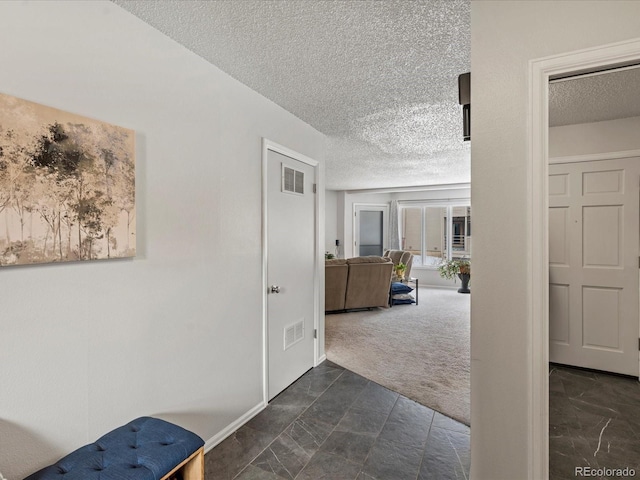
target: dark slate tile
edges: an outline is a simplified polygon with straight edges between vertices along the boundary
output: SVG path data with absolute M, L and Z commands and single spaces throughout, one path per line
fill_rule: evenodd
M 549 392 L 556 392 L 566 394 L 565 389 L 561 377 L 555 374 L 555 370 L 552 369 L 549 376 Z
M 352 387 L 356 389 L 364 389 L 370 381 L 370 380 L 346 369 L 343 374 L 339 377 L 336 383 L 343 385 Z
M 344 405 L 337 399 L 320 399 L 314 403 L 309 407 L 299 416 L 299 420 L 315 424 L 319 423 L 324 425 L 328 425 L 332 429 L 338 424 L 345 414 L 349 407 L 348 405 Z
M 271 400 L 270 405 L 277 406 L 281 406 L 302 407 L 306 409 L 311 404 L 317 399 L 318 395 L 313 393 L 308 388 L 297 388 L 293 386 L 287 389 Z
M 638 477 L 631 478 L 640 478 L 640 441 L 636 440 L 605 439 L 604 434 L 602 439 L 587 439 L 591 449 L 591 455 L 597 462 L 599 467 L 616 469 L 627 467 L 634 469 Z
M 250 420 L 246 425 L 252 429 L 272 434 L 274 438 L 277 436 L 301 414 L 305 410 L 306 406 L 296 405 L 286 405 L 270 404 L 261 412 Z
M 340 387 L 334 384 L 321 395 L 312 406 L 316 405 L 320 407 L 332 409 L 332 410 L 339 409 L 345 412 L 350 408 L 357 396 L 358 392 L 355 392 L 347 387 Z
M 376 435 L 368 434 L 363 434 L 348 432 L 334 431 L 323 444 L 320 450 L 324 452 L 339 455 L 356 464 L 363 464 L 367 457 L 376 439 Z
M 549 391 L 549 415 L 555 414 L 564 415 L 570 413 L 575 414 L 575 410 L 568 397 L 563 393 L 555 391 Z
M 314 405 L 332 406 L 332 410 L 339 406 L 345 412 L 355 401 L 370 381 L 350 372 L 346 371 L 317 399 Z
M 309 461 L 315 451 L 310 451 L 296 442 L 292 437 L 285 433 L 283 433 L 266 448 L 251 464 L 269 473 L 273 473 L 289 480 L 293 480 L 297 475 Z
M 354 402 L 353 407 L 363 410 L 370 410 L 378 412 L 382 415 L 388 415 L 392 409 L 399 396 L 399 394 L 377 384 L 373 382 L 369 382 Z
M 336 427 L 336 430 L 355 433 L 376 434 L 376 435 L 380 433 L 387 419 L 387 414 L 385 414 L 371 410 L 362 410 L 358 408 L 350 408 Z
M 597 385 L 597 378 L 594 373 L 576 370 L 575 372 L 568 372 L 566 371 L 557 377 L 560 381 L 562 383 L 564 392 L 569 396 L 578 396 L 584 392 L 589 390 Z
M 337 425 L 358 396 L 366 386 L 359 378 L 349 375 L 342 383 L 340 379 L 332 385 L 301 415 L 300 419 L 311 421 L 318 421 L 331 426 Z M 344 372 L 346 374 L 351 372 Z
M 583 399 L 579 397 L 575 398 L 569 397 L 569 402 L 578 416 L 581 413 L 586 413 L 602 417 L 616 417 L 620 415 L 620 410 L 616 408 L 616 406 L 610 402 L 591 401 Z
M 579 412 L 576 417 L 578 420 L 578 426 L 569 430 L 570 434 L 584 438 L 605 440 L 605 442 L 615 440 L 636 440 L 638 439 L 635 433 L 630 427 L 629 421 L 621 417 L 603 417 L 585 412 Z
M 322 362 L 317 368 L 321 367 L 338 369 L 341 370 L 345 370 L 345 368 L 329 360 L 326 360 Z
M 448 430 L 432 426 L 427 443 L 419 475 L 418 480 L 436 479 L 440 480 L 459 479 L 468 479 L 470 467 L 470 438 L 467 434 L 455 431 Z
M 343 373 L 343 369 L 332 368 L 319 366 L 311 370 L 299 379 L 291 386 L 287 389 L 302 391 L 311 396 L 317 397 L 327 390 Z
M 420 448 L 424 447 L 428 434 L 430 426 L 434 416 L 434 411 L 413 401 L 401 396 L 397 401 L 382 430 L 379 438 L 396 443 L 401 443 L 406 445 Z
M 291 425 L 287 428 L 286 433 L 297 443 L 308 451 L 317 450 L 329 436 L 333 430 L 334 426 L 322 422 L 314 418 L 306 418 L 300 417 Z
M 378 438 L 369 455 L 362 470 L 363 473 L 379 480 L 415 479 L 418 474 L 423 452 L 422 448 L 415 447 Z
M 554 437 L 549 439 L 549 454 L 550 458 L 549 467 L 550 479 L 554 479 L 575 478 L 575 467 L 587 467 L 598 468 L 598 462 L 593 456 L 593 450 L 586 439 L 566 437 Z
M 432 428 L 436 427 L 469 435 L 470 433 L 470 427 L 464 424 L 444 415 L 440 414 L 439 412 L 435 412 L 432 424 Z
M 563 437 L 575 435 L 576 431 L 579 431 L 580 427 L 580 423 L 575 416 L 573 417 L 569 417 L 555 418 L 553 422 L 550 421 L 549 426 L 549 438 L 556 437 Z
M 577 410 L 568 397 L 562 394 L 559 394 L 555 392 L 549 392 L 549 408 L 550 422 L 553 422 L 564 417 L 576 417 Z
M 301 378 L 308 377 L 325 377 L 333 379 L 334 381 L 342 375 L 345 371 L 344 367 L 336 366 L 331 366 L 326 362 L 316 367 L 311 369 Z
M 338 455 L 334 455 L 319 451 L 315 454 L 311 460 L 298 476 L 296 480 L 318 480 L 322 479 L 331 480 L 355 480 L 360 471 L 360 466 L 352 463 Z
M 583 389 L 577 394 L 566 393 L 570 399 L 578 399 L 586 403 L 604 406 L 613 403 L 617 405 L 637 405 L 640 400 L 640 389 L 634 392 L 635 389 L 624 383 L 605 383 L 601 384 L 599 380 L 598 382 L 587 389 Z M 635 383 L 638 383 L 636 379 Z
M 550 393 L 549 397 L 550 427 L 549 437 L 550 451 L 550 478 L 559 480 L 575 479 L 575 467 L 610 468 L 630 467 L 636 469 L 636 474 L 640 476 L 640 402 L 640 386 L 636 380 L 599 372 L 593 372 L 567 367 L 553 367 L 550 376 Z M 555 378 L 561 381 L 563 389 L 558 388 Z
M 554 364 L 556 365 L 553 365 L 554 375 L 558 375 L 561 379 L 572 379 L 576 381 L 581 379 L 587 381 L 585 380 L 596 379 L 596 374 L 589 370 L 584 370 L 577 368 Z
M 598 383 L 606 387 L 606 393 L 619 404 L 625 404 L 637 406 L 640 399 L 640 383 L 637 378 L 631 378 L 599 373 L 596 375 Z
M 248 465 L 234 480 L 283 480 L 283 477 L 278 476 L 274 473 L 270 473 L 263 470 L 252 465 Z M 207 474 L 207 480 L 209 477 Z
M 362 472 L 361 471 L 356 480 L 376 480 L 376 478 L 366 473 Z
M 636 439 L 640 439 L 640 398 L 635 405 L 615 405 L 615 408 L 620 411 L 620 415 L 618 419 L 625 422 L 630 431 L 632 431 Z
M 550 472 L 549 479 L 550 480 L 576 480 L 577 477 L 576 477 L 574 473 L 572 473 L 569 475 L 561 475 L 557 472 L 552 474 Z
M 250 428 L 245 425 L 226 439 L 205 455 L 205 470 L 207 480 L 231 480 L 241 471 L 263 450 L 272 442 L 275 436 L 271 434 L 255 430 Z

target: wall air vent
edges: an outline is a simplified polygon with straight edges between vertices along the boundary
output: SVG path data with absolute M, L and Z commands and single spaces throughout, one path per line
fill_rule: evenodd
M 286 350 L 297 343 L 301 341 L 304 337 L 304 319 L 303 319 L 293 324 L 289 325 L 284 328 L 284 350 Z
M 288 193 L 300 194 L 304 194 L 304 172 L 293 169 L 282 164 L 282 191 Z

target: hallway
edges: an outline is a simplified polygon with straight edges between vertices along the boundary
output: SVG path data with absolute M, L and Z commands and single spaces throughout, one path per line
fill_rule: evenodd
M 469 478 L 470 454 L 470 431 L 468 427 L 330 362 L 326 361 L 306 374 L 272 401 L 267 408 L 212 450 L 205 457 L 206 479 L 278 480 L 283 479 L 315 480 L 319 478 L 362 480 L 412 480 Z

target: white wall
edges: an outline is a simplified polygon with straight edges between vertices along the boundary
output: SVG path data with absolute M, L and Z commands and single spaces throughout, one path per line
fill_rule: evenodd
M 138 257 L 132 260 L 7 268 L 1 272 L 0 349 L 0 470 L 7 478 L 18 479 L 139 415 L 158 415 L 195 431 L 207 441 L 262 401 L 261 208 L 261 136 L 321 161 L 324 155 L 324 137 L 320 133 L 110 2 L 0 2 L 0 90 L 5 93 L 134 129 L 137 143 L 137 209 Z
M 531 252 L 529 185 L 527 162 L 529 138 L 527 127 L 529 88 L 528 63 L 531 59 L 629 39 L 640 36 L 640 2 L 590 1 L 474 1 L 472 5 L 472 160 L 473 246 L 474 250 L 471 347 L 472 359 L 471 382 L 472 427 L 471 434 L 471 478 L 489 480 L 530 478 L 532 426 L 529 422 L 532 394 L 529 388 L 532 369 L 527 319 L 530 312 L 532 286 L 529 281 L 527 252 Z M 504 218 L 510 221 L 510 242 L 504 242 Z
M 580 155 L 640 150 L 640 116 L 592 123 L 553 127 L 549 128 L 549 154 L 551 158 L 563 157 Z

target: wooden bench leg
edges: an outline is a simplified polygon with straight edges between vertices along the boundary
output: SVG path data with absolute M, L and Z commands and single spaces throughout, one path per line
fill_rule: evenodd
M 200 448 L 191 459 L 183 468 L 183 480 L 204 480 L 204 449 Z
M 162 480 L 171 480 L 175 478 L 175 474 L 180 473 L 179 479 L 184 480 L 204 480 L 204 447 L 201 447 L 188 458 L 161 479 Z

